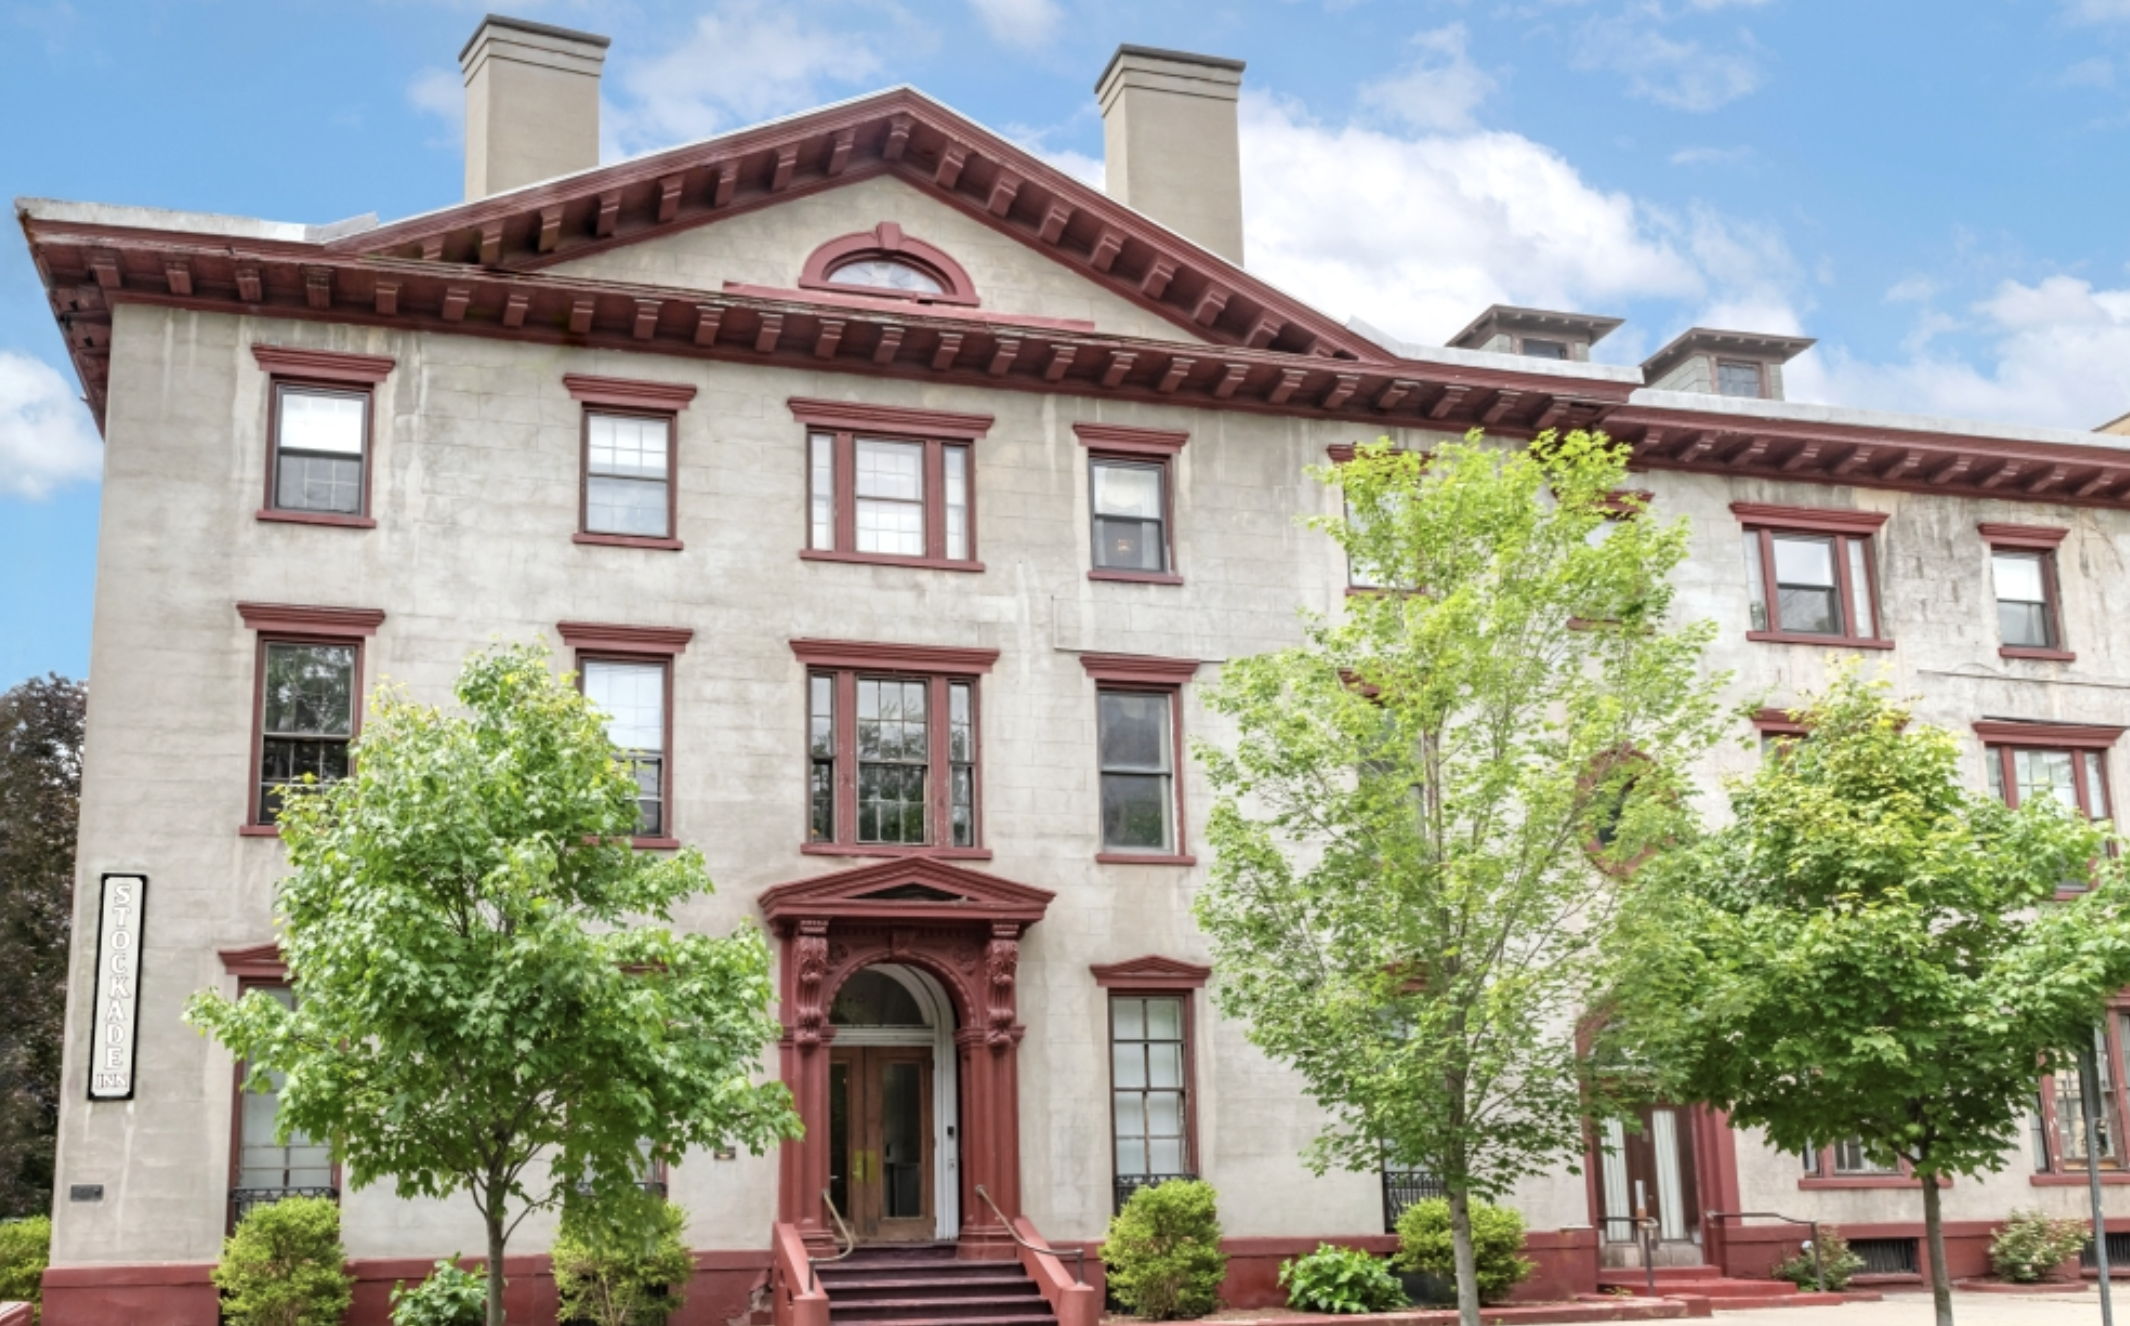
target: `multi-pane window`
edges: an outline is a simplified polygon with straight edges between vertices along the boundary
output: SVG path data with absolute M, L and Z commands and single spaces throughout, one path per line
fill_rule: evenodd
M 2043 1080 L 2032 1120 L 2032 1143 L 2037 1173 L 2084 1172 L 2090 1165 L 2085 1130 L 2086 1102 L 2081 1074 L 2075 1062 Z M 2124 1089 L 2125 1054 L 2130 1050 L 2130 1016 L 2112 1010 L 2094 1030 L 2095 1095 L 2092 1102 L 2097 1146 L 2091 1153 L 2099 1169 L 2118 1170 L 2125 1168 L 2125 1121 L 2130 1118 L 2130 1104 Z
M 1752 361 L 1732 360 L 1718 360 L 1716 366 L 1716 394 L 1727 396 L 1757 398 L 1765 395 L 1762 365 Z
M 1987 774 L 1991 791 L 2014 808 L 2037 797 L 2047 797 L 2098 820 L 2112 820 L 2103 755 L 2098 749 L 2055 749 L 2027 746 L 1998 745 L 1987 747 Z
M 1871 535 L 1885 517 L 1872 513 L 1825 513 L 1740 503 L 1732 508 L 1745 522 L 1743 546 L 1751 628 L 1757 638 L 1830 641 L 1885 647 L 1879 627 L 1874 582 L 1874 554 Z
M 1167 464 L 1157 460 L 1134 460 L 1097 455 L 1091 459 L 1093 566 L 1101 570 L 1158 573 L 1170 570 L 1168 526 Z
M 1191 1175 L 1193 1162 L 1189 1130 L 1186 996 L 1180 995 L 1117 995 L 1110 998 L 1114 1164 L 1118 1180 Z
M 976 848 L 978 840 L 976 694 L 972 678 L 940 675 L 902 675 L 853 669 L 812 671 L 808 678 L 808 839 L 816 845 Z
M 279 1096 L 285 1085 L 285 1076 L 278 1072 L 270 1074 L 258 1089 L 240 1091 L 237 1153 L 232 1162 L 232 1216 L 239 1219 L 247 1209 L 293 1195 L 336 1195 L 334 1169 L 328 1148 L 295 1131 L 284 1142 L 277 1137 Z M 246 989 L 292 1006 L 293 994 L 285 985 L 251 985 Z
M 583 519 L 585 533 L 660 539 L 673 536 L 672 438 L 674 421 L 671 415 L 632 414 L 593 410 L 585 414 L 585 482 Z
M 364 515 L 366 493 L 365 472 L 371 392 L 276 382 L 273 391 L 274 429 L 270 505 L 273 510 L 353 517 Z
M 2046 650 L 2059 649 L 2053 552 L 2040 550 L 1999 548 L 1992 552 L 1992 575 L 2001 640 L 2005 646 Z
M 1114 853 L 1171 854 L 1176 849 L 1174 767 L 1175 752 L 1174 691 L 1103 687 L 1098 692 L 1098 747 L 1102 851 Z
M 267 640 L 262 643 L 259 774 L 252 806 L 253 824 L 274 824 L 286 789 L 310 776 L 325 783 L 347 776 L 358 705 L 357 667 L 359 646 L 351 642 Z
M 970 563 L 974 557 L 970 456 L 968 445 L 816 430 L 808 436 L 808 550 L 815 554 L 929 562 Z
M 1564 361 L 1570 359 L 1569 346 L 1563 341 L 1527 337 L 1521 340 L 1521 352 L 1523 356 Z
M 587 658 L 581 664 L 582 685 L 587 699 L 607 717 L 607 733 L 637 783 L 638 837 L 656 838 L 669 836 L 667 801 L 668 665 L 662 660 Z

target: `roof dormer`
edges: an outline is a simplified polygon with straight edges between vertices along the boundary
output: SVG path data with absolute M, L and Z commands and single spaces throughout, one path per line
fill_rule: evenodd
M 1588 361 L 1590 347 L 1621 325 L 1622 319 L 1498 304 L 1491 306 L 1446 343 L 1449 347 L 1564 361 Z
M 1685 331 L 1642 363 L 1646 386 L 1659 390 L 1773 400 L 1784 399 L 1782 366 L 1816 342 L 1811 338 L 1712 329 L 1696 327 Z

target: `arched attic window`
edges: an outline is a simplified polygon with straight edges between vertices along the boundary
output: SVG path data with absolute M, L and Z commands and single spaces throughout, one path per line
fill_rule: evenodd
M 964 268 L 938 247 L 905 235 L 897 223 L 882 222 L 872 230 L 845 235 L 823 244 L 808 258 L 798 284 L 802 288 L 933 303 L 974 306 L 980 303 Z

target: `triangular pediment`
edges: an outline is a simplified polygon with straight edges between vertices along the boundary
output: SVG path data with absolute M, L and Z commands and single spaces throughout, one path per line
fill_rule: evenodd
M 1117 963 L 1091 965 L 1090 971 L 1099 986 L 1106 988 L 1174 989 L 1195 989 L 1203 986 L 1211 975 L 1211 967 L 1158 955 L 1145 955 Z
M 1382 359 L 1382 349 L 1334 319 L 1255 278 L 1241 268 L 1048 164 L 911 88 L 896 88 L 801 115 L 439 210 L 333 240 L 327 248 L 352 254 L 526 273 L 578 264 L 596 254 L 664 238 L 875 176 L 890 175 L 997 234 L 1003 234 L 1204 342 L 1347 359 Z
M 766 891 L 759 900 L 764 915 L 772 921 L 803 919 L 931 920 L 1012 921 L 1028 924 L 1040 919 L 1054 895 L 1047 891 L 930 858 L 915 858 L 853 868 L 779 885 Z

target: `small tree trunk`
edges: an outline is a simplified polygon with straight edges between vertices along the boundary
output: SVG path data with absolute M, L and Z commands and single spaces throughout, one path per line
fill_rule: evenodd
M 1459 1319 L 1462 1326 L 1482 1326 L 1474 1246 L 1472 1240 L 1468 1191 L 1461 1186 L 1451 1187 L 1448 1193 Z
M 1931 1284 L 1936 1326 L 1954 1326 L 1950 1281 L 1945 1259 L 1945 1248 L 1942 1224 L 1941 1197 L 1936 1174 L 1918 1175 L 1921 1181 L 1928 1254 L 1931 1270 Z
M 488 1251 L 487 1256 L 487 1298 L 486 1319 L 488 1326 L 505 1326 L 504 1297 L 505 1278 L 504 1274 L 505 1232 L 500 1201 L 496 1201 L 486 1217 Z

